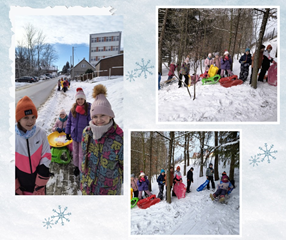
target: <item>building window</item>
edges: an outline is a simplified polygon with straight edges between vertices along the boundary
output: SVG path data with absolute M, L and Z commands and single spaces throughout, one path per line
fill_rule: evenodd
M 81 64 L 81 68 L 86 68 L 86 64 Z
M 91 42 L 97 42 L 97 38 L 91 38 Z
M 103 47 L 99 47 L 98 50 L 100 52 L 104 51 L 104 48 Z
M 112 41 L 112 37 L 110 36 L 111 37 L 107 37 L 107 41 L 110 41 L 108 42 Z
M 111 51 L 111 47 L 106 47 L 105 51 Z
M 114 51 L 118 51 L 118 46 L 114 46 L 113 49 Z
M 114 41 L 119 41 L 119 36 L 115 36 L 114 39 Z
M 98 42 L 101 42 L 101 37 L 99 37 L 98 40 Z

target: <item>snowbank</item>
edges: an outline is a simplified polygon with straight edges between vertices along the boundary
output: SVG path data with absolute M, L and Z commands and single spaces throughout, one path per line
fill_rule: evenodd
M 163 85 L 162 89 L 158 91 L 158 121 L 161 122 L 243 122 L 277 122 L 277 87 L 272 86 L 267 83 L 258 82 L 257 89 L 253 89 L 249 84 L 251 70 L 250 66 L 248 79 L 244 84 L 228 88 L 224 88 L 218 83 L 214 85 L 203 85 L 200 80 L 196 85 L 196 99 L 194 100 L 190 98 L 186 88 L 184 87 L 178 89 L 178 82 L 168 85 Z M 239 76 L 240 70 L 240 65 L 235 54 L 233 61 L 233 73 Z M 271 44 L 273 48 L 270 56 L 275 57 L 277 43 L 275 38 L 274 40 L 264 43 L 265 46 Z M 167 80 L 168 71 L 163 63 L 163 74 L 161 83 Z M 189 89 L 193 97 L 193 85 Z M 251 51 L 253 54 L 254 48 Z
M 92 96 L 93 87 L 99 84 L 105 85 L 107 89 L 107 98 L 111 105 L 115 115 L 115 122 L 123 129 L 123 77 L 119 76 L 118 78 L 109 80 L 108 77 L 99 77 L 85 82 L 81 82 L 71 81 L 71 85 L 68 91 L 65 92 L 61 91 L 57 91 L 57 85 L 52 94 L 48 99 L 46 103 L 39 109 L 38 114 L 37 125 L 43 127 L 48 134 L 52 132 L 52 128 L 56 120 L 59 116 L 59 112 L 64 109 L 68 115 L 70 110 L 75 101 L 74 96 L 76 92 L 76 88 L 81 87 L 84 91 L 88 102 L 92 103 L 94 100 Z

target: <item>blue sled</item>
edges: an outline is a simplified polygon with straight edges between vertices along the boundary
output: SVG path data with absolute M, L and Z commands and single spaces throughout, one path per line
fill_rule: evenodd
M 198 192 L 203 190 L 207 185 L 209 182 L 208 178 L 205 182 L 196 189 Z

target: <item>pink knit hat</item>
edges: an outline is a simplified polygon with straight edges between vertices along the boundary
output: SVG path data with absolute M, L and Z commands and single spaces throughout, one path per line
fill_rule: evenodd
M 61 115 L 62 114 L 66 115 L 66 113 L 64 109 L 61 109 L 60 114 Z
M 78 98 L 82 98 L 86 100 L 86 97 L 84 93 L 82 88 L 77 88 L 76 91 L 75 97 L 76 101 Z
M 93 90 L 93 98 L 95 98 L 95 99 L 91 106 L 90 113 L 91 119 L 94 115 L 99 114 L 101 114 L 109 116 L 113 118 L 115 117 L 114 113 L 111 108 L 111 106 L 109 102 L 106 97 L 107 91 L 106 87 L 104 85 L 100 84 L 98 85 L 96 85 Z

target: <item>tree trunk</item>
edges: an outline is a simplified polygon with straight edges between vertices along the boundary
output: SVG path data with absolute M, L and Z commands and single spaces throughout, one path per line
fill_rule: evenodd
M 199 132 L 200 140 L 200 177 L 204 176 L 203 175 L 204 157 L 204 154 L 203 149 L 204 151 L 204 146 L 205 132 Z
M 190 136 L 190 132 L 187 136 L 187 166 L 191 165 L 190 164 L 189 157 L 190 159 L 189 152 L 189 146 Z
M 158 63 L 159 69 L 158 67 L 158 72 L 162 73 L 162 44 L 164 37 L 166 25 L 168 10 L 168 8 L 166 8 L 164 16 L 164 19 L 161 32 L 159 39 L 158 48 Z
M 233 9 L 231 9 L 231 14 L 230 27 L 229 38 L 229 42 L 228 51 L 230 51 L 232 39 L 232 31 L 233 17 Z
M 146 166 L 145 153 L 145 147 L 144 136 L 144 132 L 141 132 L 142 142 L 142 153 L 143 167 L 143 172 L 145 173 Z
M 169 150 L 169 155 L 168 168 L 169 172 L 168 170 L 167 181 L 167 201 L 170 205 L 171 201 L 171 194 L 170 194 L 171 192 L 170 179 L 171 181 L 170 176 L 170 170 L 172 158 L 173 141 L 174 139 L 174 132 L 170 132 Z
M 235 29 L 235 33 L 233 47 L 232 53 L 231 57 L 232 55 L 232 61 L 233 59 L 232 63 L 232 67 L 231 67 L 233 70 L 233 66 L 234 58 L 235 50 L 237 35 L 239 24 L 241 12 L 241 9 L 238 9 L 238 13 L 236 25 Z
M 216 149 L 214 153 L 215 155 L 215 161 L 214 165 L 215 175 L 215 181 L 219 180 L 218 165 L 219 159 L 218 155 L 218 151 Z M 218 133 L 219 132 L 215 131 L 215 147 L 219 146 L 218 145 Z
M 264 10 L 266 10 L 266 12 L 264 12 L 263 18 L 260 30 L 258 42 L 256 45 L 255 53 L 255 57 L 253 67 L 252 81 L 251 85 L 255 90 L 257 87 L 257 78 L 258 68 L 260 52 L 260 47 L 262 44 L 264 34 L 268 19 L 270 10 L 269 8 L 268 8 Z
M 186 173 L 186 167 L 187 153 L 187 135 L 185 131 L 184 139 L 185 137 L 184 141 L 185 139 L 184 146 L 184 170 L 183 174 L 185 177 Z
M 152 182 L 152 149 L 153 137 L 153 133 L 151 130 L 150 135 L 150 157 L 149 172 L 149 191 L 152 191 L 151 180 Z

